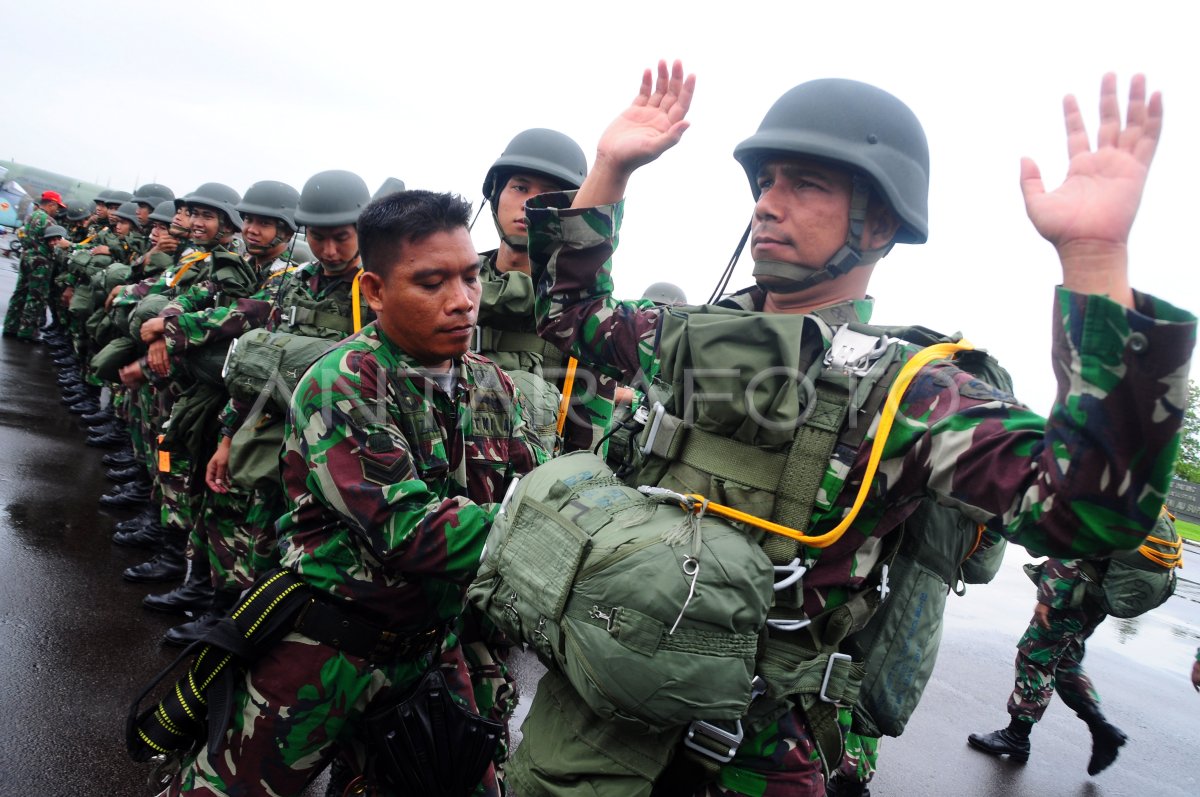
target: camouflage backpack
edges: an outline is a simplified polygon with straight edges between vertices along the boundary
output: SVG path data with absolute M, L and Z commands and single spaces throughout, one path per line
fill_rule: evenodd
M 547 666 L 563 673 L 593 712 L 603 718 L 630 721 L 650 730 L 676 728 L 696 720 L 740 720 L 750 703 L 758 643 L 772 599 L 773 569 L 755 539 L 716 517 L 686 514 L 673 499 L 656 500 L 620 482 L 599 457 L 583 450 L 558 457 L 536 468 L 509 491 L 489 534 L 481 568 L 467 595 L 508 637 L 528 643 Z

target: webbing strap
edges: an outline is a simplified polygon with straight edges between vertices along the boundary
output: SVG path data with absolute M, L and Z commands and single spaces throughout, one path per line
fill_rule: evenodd
M 849 390 L 822 380 L 817 383 L 812 405 L 804 424 L 797 430 L 787 456 L 780 484 L 789 488 L 778 492 L 773 519 L 780 524 L 796 529 L 808 529 L 817 494 L 825 474 L 825 464 L 830 461 L 849 403 Z M 800 545 L 794 540 L 778 535 L 769 535 L 762 546 L 773 564 L 782 565 L 792 561 L 797 555 Z
M 224 622 L 224 638 L 221 647 L 211 643 L 219 636 L 215 634 L 190 646 L 140 694 L 131 707 L 126 730 L 127 750 L 135 761 L 145 761 L 154 755 L 189 749 L 193 745 L 209 713 L 206 692 L 219 678 L 237 654 L 242 656 L 253 655 L 256 648 L 274 641 L 280 631 L 286 632 L 286 623 L 305 601 L 306 593 L 300 580 L 287 570 L 277 570 L 264 575 Z M 187 673 L 155 707 L 139 713 L 139 704 L 182 660 L 199 649 Z
M 479 351 L 484 352 L 531 353 L 541 354 L 547 346 L 545 341 L 534 333 L 508 330 L 503 330 L 487 327 L 479 327 Z
M 338 314 L 319 311 L 296 305 L 286 314 L 289 321 L 293 324 L 306 324 L 350 334 L 353 330 L 353 319 Z

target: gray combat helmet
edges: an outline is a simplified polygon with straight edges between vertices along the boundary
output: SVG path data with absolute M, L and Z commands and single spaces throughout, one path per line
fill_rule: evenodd
M 764 117 L 756 133 L 736 147 L 733 154 L 746 171 L 756 200 L 758 196 L 757 171 L 764 160 L 772 156 L 803 156 L 842 164 L 867 177 L 884 197 L 902 224 L 896 235 L 895 242 L 920 244 L 926 241 L 928 233 L 927 206 L 929 178 L 929 158 L 927 140 L 918 118 L 903 102 L 887 92 L 871 85 L 846 79 L 822 79 L 799 84 L 779 98 Z
M 303 187 L 294 219 L 298 225 L 306 227 L 332 227 L 356 223 L 360 213 L 371 200 L 371 195 L 363 179 L 352 172 L 341 170 L 331 170 L 318 173 L 310 178 Z
M 78 200 L 70 200 L 68 206 L 66 216 L 68 221 L 76 222 L 81 221 L 89 217 L 92 212 L 92 206 L 88 203 Z
M 674 306 L 683 305 L 687 303 L 686 295 L 680 286 L 667 282 L 656 282 L 648 287 L 644 292 L 641 298 L 649 300 L 659 305 Z
M 398 178 L 392 177 L 388 177 L 382 184 L 372 197 L 372 201 L 406 190 L 405 183 Z
M 175 200 L 171 199 L 167 199 L 158 203 L 149 216 L 150 221 L 156 221 L 165 224 L 170 225 L 174 218 L 176 207 Z
M 163 200 L 174 200 L 175 196 L 174 192 L 163 184 L 151 183 L 143 185 L 136 189 L 132 197 L 132 201 L 139 204 L 144 204 L 153 209 Z
M 247 191 L 237 207 L 239 212 L 281 220 L 293 231 L 298 227 L 295 218 L 296 209 L 301 196 L 293 187 L 281 182 L 268 180 L 254 183 Z
M 193 192 L 182 198 L 182 204 L 189 205 L 198 205 L 213 208 L 223 212 L 236 230 L 241 231 L 243 224 L 241 217 L 236 208 L 241 199 L 240 195 L 233 189 L 223 184 L 212 182 L 203 184 Z
M 526 172 L 541 175 L 560 182 L 567 188 L 578 189 L 587 175 L 587 160 L 582 150 L 576 142 L 564 134 L 546 128 L 535 128 L 521 132 L 511 140 L 504 151 L 487 172 L 483 185 L 483 194 L 495 207 L 498 193 L 503 187 L 509 175 L 518 172 Z
M 560 132 L 543 128 L 535 128 L 521 132 L 511 140 L 504 151 L 487 172 L 483 185 L 483 192 L 491 207 L 493 220 L 498 235 L 503 242 L 517 251 L 526 251 L 528 235 L 506 235 L 498 215 L 500 193 L 514 173 L 530 173 L 559 182 L 566 188 L 578 189 L 587 175 L 587 162 L 583 151 L 575 141 Z
M 131 201 L 133 195 L 129 192 L 118 190 L 108 190 L 108 196 L 103 200 L 106 205 L 119 204 Z
M 42 234 L 43 240 L 48 240 L 55 237 L 64 238 L 68 236 L 68 231 L 63 227 L 59 225 L 49 225 L 44 230 Z
M 141 229 L 142 225 L 137 216 L 138 204 L 132 201 L 127 201 L 122 203 L 118 209 L 112 214 L 118 217 L 129 221 L 133 224 L 135 228 Z

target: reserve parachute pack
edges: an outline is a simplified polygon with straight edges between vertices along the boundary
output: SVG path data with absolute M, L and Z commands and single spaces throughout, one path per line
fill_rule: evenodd
M 302 376 L 314 362 L 337 345 L 339 341 L 359 330 L 362 325 L 359 288 L 360 270 L 350 284 L 348 297 L 335 295 L 316 300 L 301 289 L 302 280 L 308 279 L 307 266 L 285 272 L 276 277 L 279 281 L 272 303 L 279 313 L 280 320 L 273 332 L 261 327 L 244 333 L 230 347 L 221 373 L 232 399 L 253 404 L 263 400 L 267 409 L 276 413 L 286 413 L 291 395 Z
M 1117 552 L 1112 555 L 1103 574 L 1099 574 L 1092 564 L 1085 561 L 1081 566 L 1081 570 L 1089 580 L 1088 590 L 1098 597 L 1101 606 L 1107 614 L 1120 618 L 1133 618 L 1160 606 L 1174 593 L 1177 582 L 1176 568 L 1182 567 L 1182 541 L 1175 528 L 1175 519 L 1164 505 L 1154 528 L 1141 546 L 1135 550 Z
M 546 665 L 564 674 L 592 711 L 602 718 L 628 721 L 650 730 L 674 729 L 696 720 L 740 721 L 750 704 L 758 641 L 772 601 L 773 568 L 753 537 L 717 517 L 686 513 L 672 496 L 651 497 L 619 481 L 600 458 L 583 450 L 558 457 L 534 469 L 511 488 L 490 530 L 480 570 L 467 595 L 508 637 L 528 644 Z
M 292 393 L 302 376 L 315 361 L 338 345 L 338 341 L 258 328 L 244 333 L 230 345 L 223 371 L 225 384 L 233 399 L 253 404 L 263 398 L 271 410 L 285 414 Z

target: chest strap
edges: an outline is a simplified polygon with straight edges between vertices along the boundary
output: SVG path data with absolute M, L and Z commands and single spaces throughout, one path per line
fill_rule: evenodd
M 507 330 L 503 330 L 487 327 L 477 327 L 477 352 L 484 352 L 525 353 L 543 354 L 548 344 L 535 333 Z
M 320 311 L 298 305 L 294 305 L 284 311 L 283 316 L 289 326 L 294 328 L 299 325 L 309 325 L 332 330 L 349 335 L 354 331 L 353 319 L 339 314 Z

